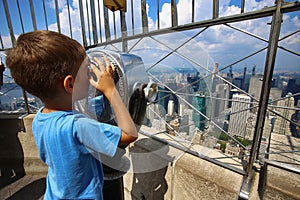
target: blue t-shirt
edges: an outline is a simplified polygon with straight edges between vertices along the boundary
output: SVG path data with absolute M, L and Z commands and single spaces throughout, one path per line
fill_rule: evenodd
M 102 199 L 103 173 L 101 162 L 96 158 L 100 156 L 97 152 L 111 156 L 115 154 L 116 150 L 121 134 L 121 129 L 118 127 L 98 122 L 83 115 L 72 111 L 58 111 L 45 114 L 41 112 L 43 108 L 42 107 L 35 117 L 32 125 L 32 129 L 39 152 L 42 161 L 48 165 L 48 172 L 46 184 L 46 191 L 43 199 Z

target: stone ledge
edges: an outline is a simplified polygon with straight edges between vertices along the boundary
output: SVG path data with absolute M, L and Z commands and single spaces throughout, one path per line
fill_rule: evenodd
M 276 168 L 277 167 L 268 166 L 267 183 L 267 187 L 266 194 L 268 191 L 277 191 L 278 196 L 280 192 L 285 198 L 286 199 L 300 199 L 300 175 L 280 169 Z
M 243 176 L 197 157 L 187 153 L 182 152 L 177 156 L 178 160 L 168 160 L 169 164 L 164 168 L 155 171 L 144 173 L 127 173 L 124 177 L 125 195 L 127 199 L 132 199 L 141 198 L 141 194 L 146 199 L 152 199 L 152 197 L 160 197 L 160 199 L 207 199 L 237 199 L 243 178 Z M 156 149 L 157 143 L 150 140 L 146 142 L 140 142 L 138 141 L 133 145 L 140 150 L 137 151 L 142 152 L 148 151 L 151 152 Z M 216 157 L 220 156 L 218 152 L 204 148 L 202 150 L 211 155 Z M 164 159 L 165 161 L 166 155 L 156 154 L 158 160 Z M 165 154 L 175 151 L 173 147 L 169 147 L 169 152 Z M 142 157 L 139 162 L 146 163 L 147 159 L 143 162 Z M 203 148 L 195 146 L 194 149 Z
M 238 194 L 243 180 L 243 176 L 235 172 L 229 170 L 200 158 L 194 156 L 187 153 L 185 153 L 178 161 L 176 164 L 179 167 L 188 171 L 193 174 L 216 184 L 230 192 L 232 192 Z M 218 153 L 217 152 L 212 150 L 206 149 L 207 153 L 207 156 L 216 157 Z M 198 150 L 201 148 L 205 148 L 198 145 L 192 147 Z
M 34 118 L 35 114 L 29 114 L 23 118 L 24 128 L 25 126 L 25 132 L 21 131 L 18 135 L 19 140 L 22 146 L 24 155 L 24 169 L 26 174 L 47 174 L 47 166 L 40 159 L 39 155 L 38 150 L 35 143 L 32 131 L 32 122 Z

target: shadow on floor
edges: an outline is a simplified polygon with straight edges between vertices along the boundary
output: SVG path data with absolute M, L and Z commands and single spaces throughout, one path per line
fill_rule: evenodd
M 25 171 L 23 166 L 24 160 L 24 155 L 22 147 L 18 137 L 18 134 L 20 130 L 20 121 L 17 115 L 9 115 L 5 116 L 1 115 L 0 118 L 0 125 L 1 129 L 0 136 L 0 189 L 12 183 L 21 178 L 25 175 Z
M 44 195 L 46 186 L 46 178 L 43 178 L 36 180 L 25 186 L 21 189 L 8 198 L 6 199 L 9 200 L 35 200 L 39 199 Z
M 168 154 L 169 150 L 169 146 L 153 139 L 148 138 L 144 138 L 134 143 L 134 146 L 130 148 L 130 152 L 132 159 L 133 171 L 134 169 L 132 188 L 131 192 L 131 196 L 133 200 L 163 200 L 166 193 L 168 189 L 168 185 L 165 177 L 167 170 L 168 166 L 172 159 Z

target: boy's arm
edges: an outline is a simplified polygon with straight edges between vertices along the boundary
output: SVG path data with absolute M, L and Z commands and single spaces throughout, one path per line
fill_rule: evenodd
M 121 98 L 118 91 L 114 88 L 114 89 L 111 93 L 111 97 L 107 97 L 110 95 L 108 94 L 104 94 L 108 99 L 113 109 L 117 119 L 118 125 L 121 129 L 122 133 L 119 145 L 120 144 L 127 144 L 137 139 L 138 135 L 135 125 L 130 115 Z
M 99 64 L 100 71 L 95 65 L 91 65 L 92 71 L 96 74 L 97 80 L 90 78 L 91 85 L 103 93 L 109 101 L 113 109 L 117 119 L 118 125 L 121 129 L 122 133 L 119 144 L 123 145 L 124 144 L 128 144 L 132 142 L 137 139 L 138 135 L 135 125 L 127 109 L 122 100 L 118 91 L 116 90 L 113 77 L 114 71 L 110 63 L 106 57 L 104 57 L 105 62 L 107 67 L 105 68 L 102 62 L 95 57 L 95 61 Z

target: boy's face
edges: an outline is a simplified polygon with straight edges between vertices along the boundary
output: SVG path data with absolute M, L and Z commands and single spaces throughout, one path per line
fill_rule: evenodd
M 90 82 L 89 84 L 89 78 L 88 74 L 89 70 L 88 68 L 89 64 L 87 57 L 83 62 L 79 68 L 77 75 L 75 79 L 73 94 L 73 101 L 79 100 L 84 98 L 88 96 Z

